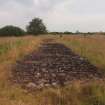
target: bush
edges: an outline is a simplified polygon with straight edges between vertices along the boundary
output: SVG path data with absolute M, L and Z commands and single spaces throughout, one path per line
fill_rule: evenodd
M 72 32 L 66 31 L 65 30 L 64 34 L 74 34 Z
M 20 36 L 25 35 L 25 31 L 18 27 L 12 26 L 6 26 L 0 29 L 0 36 Z

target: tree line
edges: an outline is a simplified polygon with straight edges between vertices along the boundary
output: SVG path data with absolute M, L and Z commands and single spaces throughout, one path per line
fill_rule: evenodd
M 0 28 L 0 36 L 18 36 L 31 35 L 29 34 L 33 35 L 37 35 L 42 34 L 40 35 L 44 34 L 59 35 L 63 35 L 61 34 L 66 35 L 71 35 L 69 34 L 74 35 L 72 34 L 77 35 L 81 35 L 79 34 L 84 35 L 90 35 L 97 34 L 95 32 L 91 32 L 85 33 L 77 31 L 75 33 L 67 31 L 63 32 L 48 32 L 46 27 L 45 24 L 44 24 L 42 19 L 38 18 L 33 18 L 35 19 L 32 19 L 26 27 L 26 31 L 18 27 L 10 25 Z M 105 33 L 103 32 L 100 33 L 105 35 Z
M 31 22 L 29 22 L 29 23 L 26 27 L 26 31 L 18 27 L 10 25 L 0 28 L 0 36 L 23 36 L 29 34 L 35 35 L 42 34 L 46 34 L 47 33 L 47 29 L 42 20 L 43 19 L 38 18 L 34 18 L 34 20 L 33 18 Z

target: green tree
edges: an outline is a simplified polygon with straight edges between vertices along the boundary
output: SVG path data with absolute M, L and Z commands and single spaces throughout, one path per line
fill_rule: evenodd
M 72 34 L 72 32 L 66 31 L 65 30 L 64 34 Z
M 26 28 L 27 29 L 27 33 L 30 34 L 36 35 L 40 34 L 44 34 L 48 32 L 47 31 L 46 27 L 43 22 L 42 19 L 38 18 L 36 18 L 32 19 L 32 20 Z
M 25 31 L 18 27 L 14 26 L 13 26 L 9 25 L 11 26 L 6 26 L 0 29 L 0 36 L 20 36 L 25 35 Z

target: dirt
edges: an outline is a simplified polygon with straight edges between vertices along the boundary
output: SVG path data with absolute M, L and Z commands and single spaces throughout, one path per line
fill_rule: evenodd
M 59 43 L 57 43 L 52 40 L 46 40 L 42 45 L 37 52 L 33 52 L 29 55 L 25 56 L 21 61 L 17 61 L 17 63 L 15 67 L 12 72 L 13 76 L 13 82 L 14 82 L 21 85 L 27 88 L 40 88 L 54 86 L 59 86 L 57 85 L 63 86 L 67 84 L 69 84 L 73 81 L 78 80 L 82 81 L 86 80 L 101 79 L 103 78 L 103 74 L 101 72 L 97 67 L 93 65 L 85 58 L 81 57 L 73 52 L 72 50 L 68 48 L 64 45 Z

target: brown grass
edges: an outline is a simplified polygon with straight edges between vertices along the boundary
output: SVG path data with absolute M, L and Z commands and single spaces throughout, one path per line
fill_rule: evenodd
M 8 38 L 10 37 L 6 38 L 1 38 L 0 41 L 1 39 L 0 44 L 0 53 L 1 51 L 0 56 L 0 79 L 3 79 L 1 80 L 8 78 L 9 69 L 11 69 L 11 67 L 14 63 L 15 65 L 16 60 L 21 59 L 24 55 L 28 54 L 33 50 L 37 49 L 40 44 L 41 41 L 40 38 L 37 38 L 30 36 L 26 37 L 22 37 L 16 38 L 17 37 Z
M 76 53 L 77 53 L 82 56 L 88 58 L 91 63 L 95 65 L 104 70 L 105 70 L 105 36 L 101 35 L 97 36 L 99 35 L 87 36 L 83 37 L 85 36 L 79 36 L 75 35 L 77 36 L 64 36 L 63 38 L 59 39 L 58 40 L 62 43 L 63 43 L 69 47 Z
M 0 38 L 0 105 L 105 105 L 105 99 L 104 101 L 105 95 L 105 86 L 103 82 L 101 84 L 100 81 L 96 81 L 82 85 L 78 82 L 77 81 L 73 84 L 68 86 L 63 87 L 53 88 L 44 89 L 39 91 L 33 92 L 33 94 L 32 94 L 21 88 L 17 85 L 11 85 L 11 84 L 8 80 L 8 76 L 10 75 L 11 67 L 15 64 L 16 60 L 20 59 L 24 56 L 28 54 L 34 50 L 37 50 L 40 45 L 41 42 L 42 44 L 42 39 L 50 38 L 54 38 L 57 42 L 63 43 L 74 50 L 75 52 L 80 54 L 82 56 L 87 57 L 90 61 L 91 62 L 97 66 L 103 69 L 105 69 L 105 36 L 89 36 L 85 37 L 81 36 L 63 36 L 63 38 L 61 38 L 58 36 L 50 36 L 46 35 L 48 36 L 43 37 L 45 36 L 32 37 L 34 36 L 21 37 L 15 38 L 17 37 L 7 38 Z

